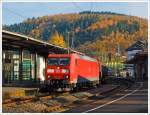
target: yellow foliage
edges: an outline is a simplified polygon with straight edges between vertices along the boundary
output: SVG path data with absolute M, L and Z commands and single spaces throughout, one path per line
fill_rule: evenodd
M 64 37 L 57 32 L 55 32 L 53 36 L 50 38 L 49 38 L 48 42 L 52 44 L 57 45 L 62 47 L 66 47 L 66 44 L 64 40 Z

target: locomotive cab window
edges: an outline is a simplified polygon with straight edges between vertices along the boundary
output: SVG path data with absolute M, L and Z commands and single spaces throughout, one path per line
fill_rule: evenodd
M 66 66 L 70 64 L 70 59 L 68 58 L 48 58 L 48 62 L 47 60 L 48 64 L 48 65 L 55 66 L 53 65 L 59 66 L 57 65 Z
M 77 63 L 77 59 L 75 59 L 75 63 L 76 67 L 78 64 Z

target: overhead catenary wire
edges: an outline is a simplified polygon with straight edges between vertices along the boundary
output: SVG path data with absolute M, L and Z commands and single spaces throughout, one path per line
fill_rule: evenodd
M 2 7 L 11 13 L 22 18 L 23 19 L 27 19 L 28 17 L 22 15 L 16 12 L 5 7 Z
M 21 14 L 9 9 L 10 8 L 2 7 L 5 9 L 9 12 L 12 13 L 12 14 L 17 16 L 25 20 L 26 19 L 28 19 L 28 17 L 21 15 Z M 70 51 L 69 50 L 70 50 L 70 46 L 69 41 L 70 43 L 69 37 L 70 35 L 69 34 L 71 33 L 67 32 L 68 33 L 68 55 Z M 73 48 L 73 40 L 71 45 L 72 45 Z M 76 4 L 76 6 L 77 6 L 77 5 Z M 64 6 L 64 8 L 65 8 L 65 7 Z
M 75 3 L 77 2 L 71 2 L 75 7 L 81 11 L 84 10 L 77 4 Z
M 8 12 L 13 14 L 23 19 L 24 20 L 30 18 L 28 17 L 27 17 L 17 12 L 3 6 L 3 8 L 7 10 Z M 66 5 L 65 7 L 61 7 L 62 10 L 62 8 L 66 8 Z M 58 9 L 59 9 L 61 8 L 57 8 Z M 56 9 L 55 7 L 55 11 Z
M 91 2 L 90 10 L 92 13 L 93 6 L 93 2 Z
M 75 3 L 77 2 L 71 2 L 75 7 L 81 11 L 83 11 L 81 7 L 80 6 Z M 92 1 L 90 4 L 90 10 L 88 11 L 92 12 L 93 8 L 93 4 L 94 5 Z M 74 40 L 73 42 L 74 31 L 72 37 L 72 42 L 71 46 L 73 49 L 74 46 L 74 42 L 73 44 Z M 73 28 L 74 30 L 74 25 Z M 87 24 L 88 26 L 88 23 Z M 81 25 L 82 27 L 82 24 Z
M 2 7 L 5 9 L 9 12 L 23 19 L 24 20 L 30 18 L 28 17 L 27 17 L 17 12 L 5 7 Z M 82 11 L 83 10 L 79 5 L 74 2 L 70 2 L 79 10 Z M 70 32 L 72 33 L 71 48 L 74 48 L 74 42 L 73 38 L 74 36 L 74 32 Z M 70 49 L 69 46 L 70 48 L 70 43 L 68 43 L 68 49 Z M 75 27 L 73 23 L 73 30 L 75 30 Z M 71 36 L 69 34 L 71 33 L 67 32 L 68 34 L 68 36 Z M 92 8 L 93 4 L 92 6 L 91 4 L 91 10 Z M 67 41 L 69 42 L 70 40 Z M 67 38 L 69 39 L 69 37 Z M 65 7 L 64 6 L 64 8 L 65 8 Z
M 73 30 L 72 30 L 72 40 L 71 40 L 71 48 L 74 49 L 74 31 L 75 31 L 75 27 L 73 23 Z M 80 11 L 82 11 L 82 8 L 79 5 L 76 4 L 76 2 L 71 2 L 76 8 L 79 9 Z M 68 38 L 69 39 L 69 38 Z M 68 41 L 69 41 L 69 40 Z

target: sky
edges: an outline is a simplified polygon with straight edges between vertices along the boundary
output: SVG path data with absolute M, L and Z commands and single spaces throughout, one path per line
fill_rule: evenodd
M 58 14 L 63 13 L 77 13 L 83 11 L 91 10 L 92 11 L 109 11 L 117 13 L 125 14 L 145 18 L 147 19 L 148 17 L 148 3 L 146 2 L 3 2 L 2 7 L 2 24 L 5 25 L 5 24 L 8 25 L 22 22 L 28 18 L 37 17 L 41 16 Z

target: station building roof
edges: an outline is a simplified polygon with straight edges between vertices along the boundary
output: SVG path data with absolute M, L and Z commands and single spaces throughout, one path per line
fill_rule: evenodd
M 56 53 L 62 54 L 64 53 L 68 53 L 68 48 L 65 48 L 51 44 L 47 42 L 36 39 L 31 37 L 16 33 L 4 30 L 2 30 L 2 48 L 5 49 L 11 50 L 14 49 L 27 49 L 31 51 L 35 51 L 43 54 Z M 70 49 L 70 52 L 75 53 L 76 53 L 83 54 L 72 49 Z
M 139 50 L 145 50 L 146 49 L 148 44 L 147 43 L 146 41 L 138 41 L 136 42 L 127 48 L 126 51 Z
M 135 58 L 131 58 L 131 59 L 126 61 L 127 64 L 135 64 L 145 60 L 148 56 L 148 50 L 144 50 L 146 51 L 142 51 L 138 53 L 133 57 Z

